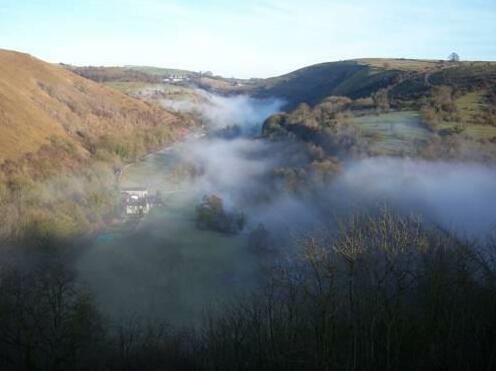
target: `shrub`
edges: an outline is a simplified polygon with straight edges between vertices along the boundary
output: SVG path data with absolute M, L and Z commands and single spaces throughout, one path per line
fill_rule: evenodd
M 243 230 L 245 223 L 245 217 L 243 213 L 239 212 L 233 212 L 227 213 L 224 209 L 223 200 L 219 197 L 215 195 L 211 195 L 209 196 L 204 196 L 201 203 L 196 207 L 197 218 L 196 220 L 198 228 L 203 229 L 211 229 L 218 232 L 225 233 L 238 233 Z

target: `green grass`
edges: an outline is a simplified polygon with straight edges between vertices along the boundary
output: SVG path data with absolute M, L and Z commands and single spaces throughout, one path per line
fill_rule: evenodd
M 190 76 L 196 74 L 195 72 L 186 70 L 169 68 L 165 68 L 149 66 L 126 66 L 126 68 L 136 71 L 141 72 L 152 75 L 159 76 L 168 76 L 172 74 L 180 76 Z
M 468 93 L 456 99 L 455 102 L 461 120 L 458 122 L 443 122 L 437 125 L 438 130 L 451 129 L 460 126 L 465 128 L 461 134 L 472 139 L 478 140 L 485 139 L 491 139 L 496 137 L 496 127 L 482 124 L 477 122 L 477 116 L 484 114 L 486 105 L 487 104 L 484 90 L 480 90 Z
M 376 115 L 368 115 L 353 118 L 352 122 L 359 127 L 364 135 L 369 141 L 372 150 L 378 153 L 387 155 L 404 154 L 415 154 L 418 146 L 426 143 L 430 136 L 430 132 L 422 126 L 420 113 L 412 111 L 406 111 L 404 112 L 395 112 Z
M 149 94 L 151 91 L 158 91 L 162 94 L 159 98 L 165 98 L 173 100 L 194 100 L 200 98 L 193 88 L 163 83 L 128 82 L 112 81 L 103 83 L 106 86 L 119 91 L 125 94 L 140 98 L 145 100 L 149 99 L 153 100 Z
M 102 83 L 108 87 L 109 87 L 124 93 L 129 94 L 141 89 L 145 88 L 148 84 L 143 82 L 127 82 L 113 81 L 109 81 L 109 82 Z
M 457 99 L 456 99 L 455 103 L 459 112 L 464 123 L 469 123 L 474 121 L 474 116 L 484 113 L 485 101 L 485 91 L 477 91 L 468 93 Z
M 495 137 L 496 137 L 496 127 L 487 125 L 471 125 L 465 129 L 464 134 L 474 139 L 491 139 Z
M 150 191 L 161 190 L 166 197 L 165 207 L 156 208 L 132 230 L 127 226 L 112 230 L 100 236 L 82 259 L 79 268 L 82 277 L 92 286 L 106 314 L 121 315 L 136 313 L 156 319 L 166 320 L 178 325 L 195 323 L 200 320 L 207 306 L 222 307 L 223 303 L 252 288 L 256 274 L 259 268 L 257 256 L 247 249 L 247 235 L 227 235 L 197 228 L 195 222 L 197 197 L 193 189 L 188 189 L 184 192 L 165 194 L 179 186 L 169 183 L 169 171 L 175 162 L 172 151 L 152 155 L 128 168 L 122 181 L 124 186 L 147 186 Z
M 357 62 L 360 64 L 367 65 L 375 68 L 384 69 L 389 69 L 407 71 L 419 71 L 429 69 L 433 69 L 437 67 L 439 62 L 436 60 L 426 60 L 404 59 L 382 58 L 366 58 L 362 59 L 358 59 Z

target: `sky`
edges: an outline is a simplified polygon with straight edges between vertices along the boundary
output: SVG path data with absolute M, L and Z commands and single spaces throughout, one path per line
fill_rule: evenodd
M 365 57 L 388 57 L 434 59 L 444 59 L 455 50 L 463 60 L 496 60 L 496 0 L 298 0 L 253 0 L 249 1 L 221 0 L 0 0 L 0 48 L 23 51 L 50 62 L 61 62 L 79 65 L 147 65 L 213 72 L 228 77 L 265 77 L 279 75 L 315 63 Z

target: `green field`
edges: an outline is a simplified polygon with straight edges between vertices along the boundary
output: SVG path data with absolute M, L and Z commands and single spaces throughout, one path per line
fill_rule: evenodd
M 130 94 L 142 89 L 146 87 L 148 84 L 144 82 L 130 82 L 112 81 L 108 81 L 110 82 L 105 82 L 104 85 L 124 93 L 126 94 Z
M 433 70 L 439 66 L 439 61 L 435 60 L 402 59 L 388 58 L 389 59 L 381 58 L 366 58 L 362 59 L 358 59 L 357 62 L 361 64 L 380 69 L 390 69 L 406 71 L 412 71 Z
M 460 118 L 460 122 L 443 122 L 437 125 L 439 130 L 448 129 L 452 129 L 458 126 L 464 128 L 462 135 L 477 140 L 486 140 L 496 137 L 496 127 L 484 123 L 484 115 L 487 105 L 486 91 L 482 90 L 470 92 L 456 99 L 455 104 Z
M 152 75 L 159 76 L 165 76 L 174 75 L 183 77 L 195 75 L 196 72 L 186 70 L 170 68 L 165 68 L 150 66 L 124 66 L 128 69 L 135 71 L 141 72 Z
M 123 318 L 134 313 L 156 319 L 166 320 L 178 325 L 190 324 L 200 320 L 206 308 L 220 308 L 224 303 L 253 288 L 259 267 L 259 258 L 247 248 L 247 235 L 227 235 L 207 230 L 198 230 L 195 224 L 195 207 L 198 196 L 189 190 L 166 195 L 165 207 L 156 208 L 130 230 L 129 225 L 101 234 L 80 260 L 79 271 L 84 280 L 90 284 L 106 314 Z M 151 191 L 159 189 L 165 193 L 173 189 L 167 183 L 172 154 L 166 152 L 153 155 L 127 169 L 123 182 L 125 186 L 147 185 Z
M 471 125 L 471 126 L 467 128 L 464 132 L 466 135 L 472 138 L 477 139 L 491 139 L 496 137 L 496 127 L 492 126 L 484 125 Z
M 190 87 L 176 85 L 165 83 L 126 82 L 115 81 L 104 82 L 106 86 L 119 91 L 125 94 L 145 100 L 149 100 L 152 101 L 157 99 L 182 100 L 201 101 L 203 98 L 196 92 L 194 88 Z M 156 95 L 153 93 L 159 93 Z
M 413 111 L 406 111 L 404 112 L 395 112 L 372 115 L 361 116 L 353 118 L 352 122 L 357 125 L 368 140 L 372 150 L 378 154 L 391 155 L 396 155 L 400 154 L 410 155 L 415 154 L 418 148 L 427 142 L 431 134 L 422 124 L 420 114 Z
M 474 121 L 476 115 L 484 113 L 485 103 L 485 91 L 477 91 L 475 92 L 470 92 L 455 100 L 455 103 L 460 114 L 462 119 L 462 122 L 469 123 Z

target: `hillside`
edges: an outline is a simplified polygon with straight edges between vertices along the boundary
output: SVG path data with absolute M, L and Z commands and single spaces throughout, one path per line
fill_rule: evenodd
M 97 82 L 131 82 L 154 83 L 159 83 L 171 77 L 185 79 L 195 78 L 197 73 L 190 71 L 177 69 L 146 66 L 125 66 L 121 67 L 117 66 L 108 67 L 84 66 L 76 66 L 61 64 L 61 66 L 79 75 Z
M 29 153 L 34 154 L 44 145 L 51 143 L 55 138 L 69 142 L 81 153 L 89 153 L 102 136 L 120 138 L 143 135 L 153 132 L 160 132 L 164 139 L 178 134 L 181 126 L 181 119 L 176 115 L 85 79 L 63 68 L 49 64 L 25 54 L 0 49 L 0 129 L 2 133 L 0 137 L 0 163 L 6 160 L 15 160 Z M 153 143 L 144 143 L 145 147 Z
M 190 119 L 171 113 L 156 105 L 139 100 L 84 78 L 62 67 L 50 64 L 25 54 L 0 49 L 0 212 L 2 219 L 0 226 L 0 238 L 14 243 L 43 245 L 52 243 L 54 239 L 67 238 L 93 230 L 114 221 L 120 214 L 118 179 L 117 175 L 124 164 L 135 160 L 154 149 L 162 148 L 183 135 L 191 123 Z
M 262 81 L 253 94 L 260 96 L 279 96 L 287 99 L 286 112 L 276 114 L 267 119 L 264 125 L 264 135 L 271 137 L 294 137 L 320 147 L 324 153 L 334 156 L 365 153 L 371 155 L 416 156 L 433 159 L 481 161 L 494 163 L 496 157 L 496 63 L 486 62 L 468 62 L 454 63 L 437 61 L 364 59 L 311 66 L 283 76 Z
M 229 94 L 244 93 L 256 86 L 258 79 L 252 79 L 248 80 L 233 78 L 227 78 L 220 76 L 215 76 L 210 72 L 196 72 L 179 69 L 148 66 L 100 67 L 92 66 L 75 66 L 64 64 L 60 65 L 81 76 L 106 85 L 131 95 L 136 95 L 140 90 L 147 89 L 152 85 L 156 88 L 163 90 L 176 90 L 180 87 L 191 92 L 196 88 L 200 88 L 223 95 Z
M 316 104 L 328 96 L 346 96 L 353 99 L 368 97 L 381 89 L 389 89 L 390 98 L 405 101 L 416 99 L 427 94 L 432 85 L 448 85 L 467 90 L 475 90 L 487 85 L 493 86 L 496 82 L 496 62 L 469 62 L 451 63 L 443 61 L 396 59 L 359 59 L 353 60 L 324 63 L 306 67 L 281 76 L 260 80 L 251 93 L 260 97 L 276 96 L 284 98 L 288 101 L 287 108 L 294 108 L 298 103 L 305 102 L 312 105 Z
M 366 58 L 316 64 L 279 76 L 263 79 L 245 79 L 225 78 L 220 76 L 202 75 L 194 72 L 175 69 L 141 66 L 111 67 L 79 67 L 63 65 L 67 68 L 87 78 L 110 85 L 128 93 L 142 88 L 148 84 L 163 84 L 165 79 L 171 74 L 184 80 L 172 84 L 187 87 L 199 87 L 217 93 L 226 95 L 243 93 L 262 98 L 267 97 L 282 97 L 288 102 L 286 108 L 291 109 L 303 102 L 313 105 L 330 96 L 346 96 L 352 99 L 368 97 L 382 89 L 388 89 L 388 94 L 392 99 L 402 102 L 410 102 L 427 95 L 432 86 L 447 85 L 466 91 L 481 90 L 496 83 L 496 62 L 471 61 L 452 63 L 440 60 L 388 59 L 380 58 Z

